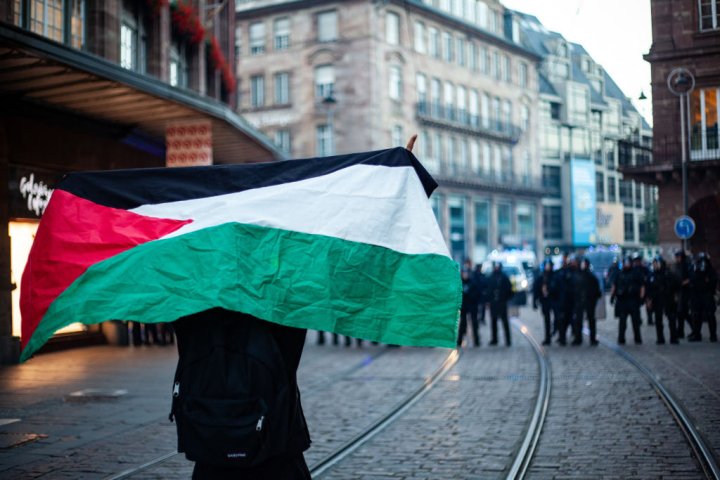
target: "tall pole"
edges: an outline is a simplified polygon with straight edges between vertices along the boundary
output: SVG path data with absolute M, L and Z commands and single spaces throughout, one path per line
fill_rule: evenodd
M 688 212 L 687 172 L 687 152 L 685 136 L 685 104 L 686 106 L 685 97 L 688 95 L 684 94 L 679 96 L 680 108 L 680 119 L 681 141 L 680 145 L 681 149 L 681 173 L 683 204 L 683 215 L 687 216 Z M 682 248 L 684 252 L 687 251 L 687 239 L 683 238 L 682 241 Z
M 688 152 L 690 149 L 690 106 L 689 97 L 695 86 L 695 81 L 694 77 L 690 71 L 683 67 L 679 67 L 672 70 L 667 77 L 667 85 L 670 91 L 679 98 L 680 106 L 680 127 L 681 139 L 680 143 L 683 205 L 683 215 L 688 216 L 688 201 L 687 172 Z M 682 242 L 683 251 L 687 251 L 687 239 L 683 237 Z

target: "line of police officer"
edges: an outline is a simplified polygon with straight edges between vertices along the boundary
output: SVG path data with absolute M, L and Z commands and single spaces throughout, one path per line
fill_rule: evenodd
M 708 257 L 703 253 L 696 255 L 694 263 L 690 261 L 683 251 L 678 251 L 674 269 L 668 268 L 662 256 L 654 257 L 651 270 L 644 266 L 641 256 L 627 257 L 613 265 L 608 272 L 607 279 L 611 287 L 611 304 L 615 305 L 615 316 L 619 319 L 618 344 L 625 344 L 628 316 L 631 321 L 635 344 L 642 344 L 640 310 L 644 302 L 647 310 L 649 323 L 655 325 L 657 344 L 665 344 L 664 324 L 663 319 L 667 316 L 670 343 L 677 344 L 679 339 L 684 337 L 684 326 L 687 322 L 692 329 L 687 341 L 700 341 L 702 324 L 708 322 L 711 342 L 717 341 L 717 332 L 715 292 L 718 284 L 717 275 Z M 535 278 L 533 308 L 542 307 L 545 330 L 545 346 L 550 344 L 553 331 L 558 333 L 558 342 L 565 346 L 568 328 L 572 328 L 574 346 L 582 343 L 581 333 L 583 321 L 586 317 L 589 325 L 591 345 L 597 345 L 596 332 L 595 305 L 601 296 L 599 283 L 592 271 L 588 260 L 564 256 L 561 268 L 555 271 L 551 262 L 545 261 L 543 271 Z M 555 319 L 551 326 L 551 314 Z
M 685 325 L 689 324 L 690 332 L 686 340 L 693 342 L 702 340 L 701 330 L 704 323 L 708 324 L 711 343 L 717 341 L 717 328 L 715 292 L 718 286 L 717 273 L 706 254 L 699 252 L 692 261 L 683 251 L 676 251 L 673 269 L 669 267 L 661 256 L 654 257 L 651 269 L 644 267 L 641 256 L 636 256 L 632 259 L 626 258 L 619 267 L 611 268 L 608 276 L 613 285 L 611 300 L 616 299 L 616 316 L 620 317 L 619 343 L 624 343 L 625 323 L 627 316 L 631 316 L 636 343 L 640 343 L 639 329 L 640 319 L 640 305 L 644 301 L 646 306 L 649 324 L 655 324 L 657 344 L 665 344 L 665 338 L 663 320 L 667 316 L 670 343 L 677 344 L 679 339 L 685 338 Z

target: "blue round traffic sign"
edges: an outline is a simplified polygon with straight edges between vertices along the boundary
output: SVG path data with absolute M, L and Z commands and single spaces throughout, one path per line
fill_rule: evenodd
M 694 221 L 691 217 L 683 215 L 677 218 L 675 222 L 674 229 L 677 236 L 681 239 L 685 240 L 691 238 L 695 232 L 696 226 Z

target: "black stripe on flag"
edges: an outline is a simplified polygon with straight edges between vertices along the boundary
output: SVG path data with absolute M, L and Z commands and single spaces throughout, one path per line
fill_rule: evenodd
M 391 167 L 414 166 L 428 197 L 438 185 L 412 153 L 404 148 L 399 147 L 391 149 L 336 156 L 253 164 L 203 166 L 203 167 L 132 169 L 68 173 L 56 187 L 100 205 L 114 208 L 131 209 L 141 205 L 171 202 L 214 196 L 319 177 L 355 165 L 377 165 Z

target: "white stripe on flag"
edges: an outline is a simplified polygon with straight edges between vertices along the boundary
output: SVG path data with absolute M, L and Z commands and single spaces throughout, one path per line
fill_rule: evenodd
M 389 248 L 407 254 L 438 254 L 450 257 L 429 201 L 413 167 L 392 167 L 365 165 L 354 165 L 329 174 L 305 180 L 210 197 L 138 207 L 130 211 L 157 218 L 190 219 L 194 221 L 163 238 L 168 238 L 231 222 L 250 224 L 306 233 L 322 235 Z

